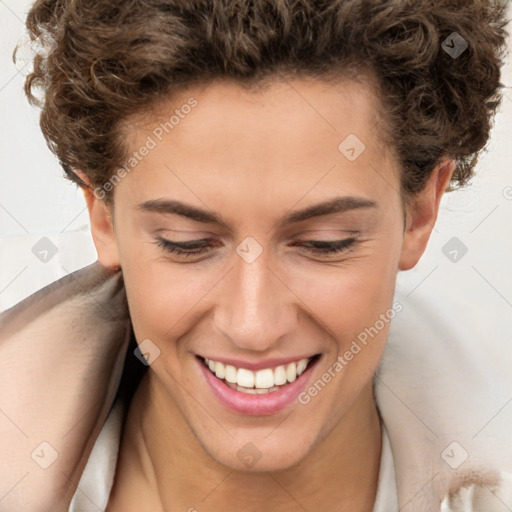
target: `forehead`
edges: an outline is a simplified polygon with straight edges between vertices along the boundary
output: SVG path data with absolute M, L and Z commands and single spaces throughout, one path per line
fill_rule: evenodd
M 284 133 L 288 135 L 284 141 L 289 140 L 300 130 L 303 136 L 313 139 L 313 131 L 322 134 L 326 132 L 337 139 L 353 132 L 361 138 L 370 137 L 379 143 L 378 131 L 382 126 L 382 106 L 371 79 L 361 75 L 352 79 L 347 78 L 325 81 L 310 78 L 280 79 L 245 86 L 229 80 L 217 79 L 211 82 L 189 87 L 176 93 L 167 101 L 162 101 L 131 123 L 129 133 L 133 136 L 144 135 L 143 131 L 153 131 L 159 124 L 168 122 L 174 113 L 180 113 L 179 120 L 172 129 L 173 140 L 177 143 L 203 132 L 210 134 L 235 132 L 240 141 L 244 134 L 262 135 L 271 133 Z M 187 108 L 192 97 L 198 104 L 192 109 Z M 208 144 L 209 137 L 202 141 L 203 148 Z M 185 116 L 189 118 L 186 123 L 181 123 Z
M 283 187 L 296 198 L 313 186 L 317 192 L 344 182 L 347 193 L 360 192 L 360 186 L 377 185 L 377 174 L 397 171 L 392 151 L 383 144 L 381 106 L 374 89 L 367 82 L 342 79 L 335 83 L 303 78 L 292 80 L 277 81 L 257 89 L 249 89 L 233 82 L 220 80 L 186 89 L 158 105 L 127 125 L 129 129 L 127 139 L 130 152 L 136 151 L 150 142 L 151 148 L 130 173 L 131 192 L 143 200 L 143 195 L 163 196 L 163 191 L 172 192 L 189 184 L 202 193 L 213 190 L 223 195 L 233 190 L 239 193 L 282 197 Z

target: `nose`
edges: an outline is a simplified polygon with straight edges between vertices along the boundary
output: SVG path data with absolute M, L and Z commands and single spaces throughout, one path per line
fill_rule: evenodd
M 292 333 L 296 326 L 297 318 L 297 309 L 295 303 L 297 299 L 284 280 L 276 271 L 270 268 L 265 250 L 256 260 L 248 263 L 236 254 L 234 260 L 234 267 L 227 275 L 223 281 L 218 303 L 214 313 L 214 324 L 217 330 L 238 349 L 262 352 L 268 351 L 278 345 L 285 335 Z

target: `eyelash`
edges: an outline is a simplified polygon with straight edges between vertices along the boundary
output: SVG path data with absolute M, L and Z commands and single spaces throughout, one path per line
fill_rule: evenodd
M 207 238 L 179 243 L 174 242 L 158 236 L 155 241 L 156 245 L 162 248 L 167 252 L 187 257 L 205 254 L 209 248 L 213 247 L 212 240 Z M 328 241 L 303 241 L 295 242 L 291 245 L 297 245 L 302 244 L 302 249 L 317 255 L 327 255 L 341 253 L 349 250 L 357 242 L 356 238 L 353 237 L 342 240 Z

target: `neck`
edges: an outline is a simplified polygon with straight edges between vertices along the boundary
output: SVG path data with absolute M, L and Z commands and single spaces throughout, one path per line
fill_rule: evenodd
M 371 382 L 364 388 L 339 425 L 309 453 L 307 457 L 294 467 L 274 472 L 244 472 L 233 470 L 216 462 L 201 446 L 174 404 L 158 384 L 157 380 L 149 371 L 141 383 L 130 406 L 121 445 L 117 472 L 107 512 L 144 510 L 165 511 L 223 510 L 229 512 L 242 509 L 257 512 L 269 510 L 283 512 L 291 509 L 353 511 L 371 512 L 377 489 L 381 447 L 381 434 L 379 418 L 373 397 Z

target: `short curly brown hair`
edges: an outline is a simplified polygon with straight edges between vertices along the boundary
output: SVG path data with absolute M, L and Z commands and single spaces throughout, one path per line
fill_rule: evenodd
M 223 77 L 252 87 L 272 78 L 302 76 L 319 78 L 341 77 L 352 71 L 374 79 L 385 114 L 385 141 L 392 144 L 402 169 L 402 196 L 408 199 L 423 188 L 431 172 L 444 156 L 458 162 L 450 188 L 465 185 L 474 173 L 478 155 L 488 142 L 494 116 L 501 99 L 500 71 L 506 49 L 506 10 L 500 1 L 485 0 L 96 0 L 37 0 L 27 16 L 27 26 L 32 39 L 55 40 L 56 48 L 48 57 L 35 56 L 33 72 L 26 77 L 25 90 L 31 102 L 37 104 L 35 89 L 44 90 L 40 125 L 46 139 L 71 181 L 85 185 L 72 169 L 83 169 L 94 186 L 102 186 L 128 156 L 121 124 L 181 89 Z

